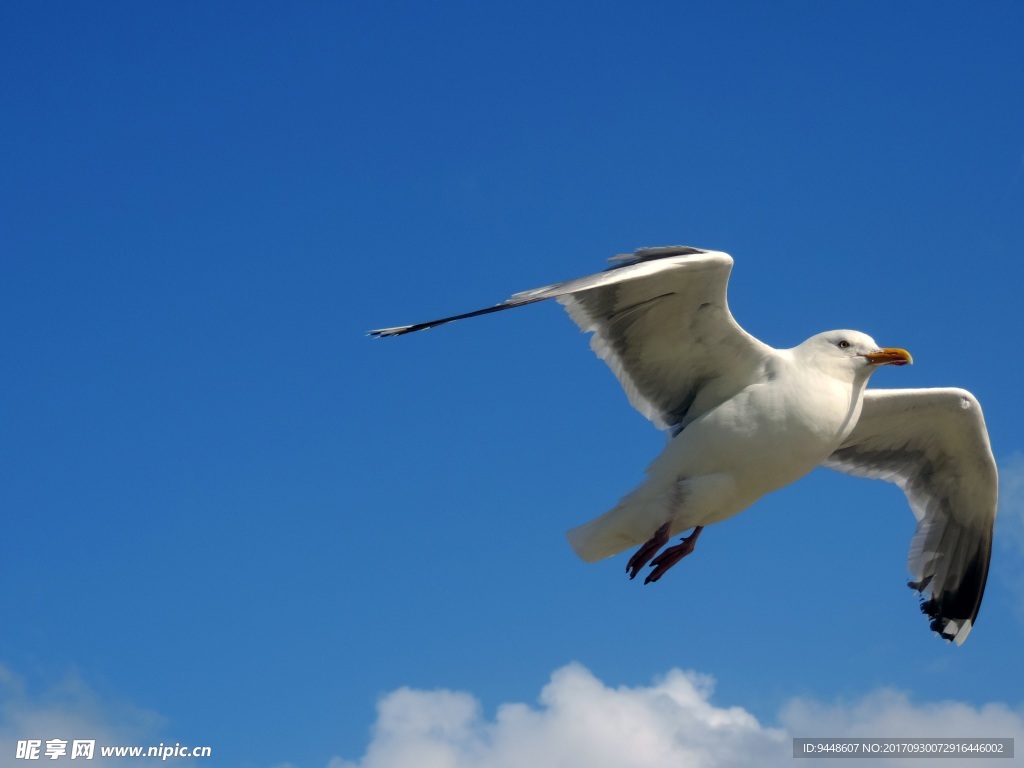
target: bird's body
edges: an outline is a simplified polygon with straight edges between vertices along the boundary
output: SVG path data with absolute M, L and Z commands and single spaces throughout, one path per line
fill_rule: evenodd
M 696 419 L 674 437 L 647 469 L 647 480 L 607 513 L 567 533 L 574 551 L 587 562 L 597 561 L 643 543 L 663 522 L 670 521 L 670 535 L 719 522 L 741 512 L 766 494 L 796 481 L 821 464 L 846 438 L 859 418 L 863 390 L 872 369 L 867 367 L 832 370 L 815 365 L 802 346 L 789 350 L 779 350 L 765 361 L 765 367 L 735 395 Z M 842 331 L 844 339 L 864 336 L 852 331 Z
M 867 334 L 848 330 L 820 333 L 791 349 L 776 350 L 752 337 L 737 324 L 727 307 L 726 288 L 733 261 L 727 254 L 681 246 L 645 249 L 613 259 L 615 265 L 601 273 L 520 293 L 493 307 L 425 323 L 371 331 L 374 336 L 393 336 L 553 298 L 564 305 L 575 324 L 592 335 L 591 346 L 618 378 L 633 406 L 671 436 L 666 448 L 648 467 L 646 480 L 608 512 L 568 532 L 569 543 L 582 559 L 592 562 L 642 544 L 626 566 L 632 578 L 648 563 L 654 568 L 644 583 L 654 581 L 692 550 L 702 528 L 738 514 L 769 492 L 794 482 L 818 466 L 897 483 L 903 489 L 919 522 L 907 564 L 935 632 L 962 644 L 977 617 L 987 576 L 996 506 L 996 471 L 980 406 L 969 392 L 956 389 L 866 390 L 871 374 L 881 365 L 912 362 L 905 350 L 879 347 Z M 693 528 L 695 533 L 657 555 L 671 535 Z

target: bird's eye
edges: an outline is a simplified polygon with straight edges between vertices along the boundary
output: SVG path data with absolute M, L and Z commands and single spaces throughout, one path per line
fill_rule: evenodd
M 850 342 L 844 339 L 842 339 L 838 342 L 837 346 L 841 349 L 845 349 L 851 347 Z

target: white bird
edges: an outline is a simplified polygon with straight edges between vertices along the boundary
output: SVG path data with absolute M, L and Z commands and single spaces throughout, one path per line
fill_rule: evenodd
M 608 512 L 566 534 L 572 547 L 588 563 L 640 546 L 626 566 L 631 579 L 649 563 L 652 568 L 644 583 L 656 581 L 692 549 L 704 526 L 735 516 L 764 495 L 793 482 L 821 465 L 854 475 L 894 482 L 903 490 L 918 521 L 909 554 L 910 586 L 923 595 L 921 608 L 940 637 L 962 644 L 976 620 L 987 579 L 997 499 L 997 473 L 981 408 L 971 393 L 960 389 L 866 390 L 868 379 L 879 366 L 912 363 L 906 350 L 880 347 L 863 332 L 840 330 L 817 334 L 792 349 L 773 349 L 741 329 L 729 310 L 725 293 L 733 261 L 729 254 L 682 246 L 643 249 L 611 259 L 616 264 L 601 273 L 516 294 L 496 306 L 433 321 L 370 331 L 374 337 L 398 336 L 456 320 L 555 298 L 584 332 L 592 332 L 591 347 L 616 375 L 634 407 L 670 435 L 668 445 L 647 469 L 645 481 Z M 693 533 L 657 555 L 672 535 L 692 529 Z

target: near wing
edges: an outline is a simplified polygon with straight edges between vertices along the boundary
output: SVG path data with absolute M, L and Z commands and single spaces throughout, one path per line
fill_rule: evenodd
M 824 462 L 825 466 L 854 475 L 894 482 L 903 490 L 919 523 L 910 548 L 908 566 L 914 580 L 909 585 L 922 594 L 922 611 L 932 619 L 931 629 L 959 645 L 965 640 L 979 612 L 988 573 L 997 500 L 997 472 L 982 412 L 977 400 L 966 390 L 951 389 L 866 390 L 861 418 L 848 439 Z
M 613 370 L 634 407 L 661 428 L 671 427 L 677 432 L 695 418 L 735 394 L 754 378 L 774 350 L 743 331 L 729 312 L 726 296 L 728 279 L 733 262 L 729 254 L 681 246 L 642 249 L 613 259 L 618 264 L 601 273 L 516 294 L 505 302 L 485 309 L 424 323 L 370 331 L 371 336 L 393 336 L 424 329 L 452 321 L 554 298 L 564 305 L 573 320 L 584 331 L 594 333 L 590 346 Z

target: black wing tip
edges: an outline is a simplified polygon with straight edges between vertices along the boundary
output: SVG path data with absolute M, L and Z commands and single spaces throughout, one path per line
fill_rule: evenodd
M 394 327 L 370 330 L 366 332 L 366 336 L 373 338 L 386 338 L 403 335 L 421 329 L 414 325 Z M 424 327 L 430 327 L 429 325 Z
M 939 594 L 927 591 L 932 577 L 927 577 L 919 581 L 908 582 L 908 586 L 921 594 L 920 611 L 930 619 L 930 628 L 946 641 L 954 641 L 958 646 L 964 642 L 976 621 L 986 586 L 989 563 L 987 553 L 979 552 L 970 562 L 959 584 L 951 589 L 945 589 Z
M 948 642 L 956 642 L 958 646 L 963 643 L 973 625 L 973 618 L 952 616 L 946 608 L 944 600 L 934 597 L 927 599 L 922 593 L 920 610 L 929 620 L 929 628 L 942 639 Z M 944 592 L 944 596 L 950 594 Z
M 421 323 L 373 330 L 367 332 L 367 335 L 373 338 L 386 338 L 429 329 L 455 321 L 488 314 L 543 300 L 545 296 L 539 297 L 527 297 L 511 299 L 489 307 L 457 315 Z
M 566 283 L 558 283 L 552 285 L 517 293 L 509 299 L 489 307 L 449 317 L 423 323 L 370 330 L 365 334 L 372 338 L 387 338 L 424 330 L 454 321 L 496 312 L 544 300 L 559 295 L 556 291 Z M 708 249 L 703 249 L 690 246 L 675 245 L 641 248 L 630 254 L 620 254 L 607 260 L 613 264 L 603 271 L 607 272 L 641 263 L 676 256 L 709 253 Z

